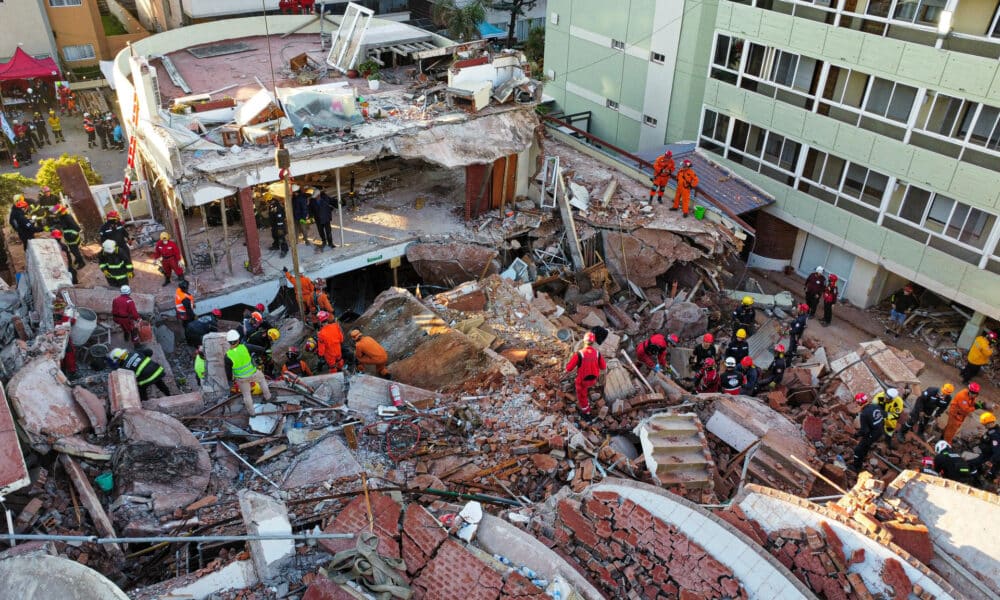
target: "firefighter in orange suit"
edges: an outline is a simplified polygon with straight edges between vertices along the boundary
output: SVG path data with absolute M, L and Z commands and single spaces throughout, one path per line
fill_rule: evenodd
M 672 158 L 672 152 L 668 149 L 664 154 L 657 158 L 653 166 L 653 175 L 651 179 L 652 184 L 648 195 L 651 203 L 655 194 L 659 203 L 663 204 L 663 193 L 675 169 L 675 164 Z
M 682 162 L 682 166 L 677 175 L 677 184 L 673 207 L 670 209 L 675 211 L 682 207 L 684 217 L 689 216 L 689 208 L 691 193 L 693 191 L 696 198 L 699 180 L 692 168 L 692 163 L 686 159 Z

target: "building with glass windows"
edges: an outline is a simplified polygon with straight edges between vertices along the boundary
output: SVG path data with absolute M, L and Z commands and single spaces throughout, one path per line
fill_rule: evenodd
M 644 151 L 665 143 L 696 138 L 700 150 L 772 195 L 776 203 L 752 216 L 758 233 L 753 262 L 769 268 L 791 265 L 804 274 L 821 264 L 842 277 L 845 297 L 864 307 L 875 302 L 910 280 L 969 309 L 973 316 L 963 338 L 981 326 L 986 316 L 1000 320 L 1000 105 L 1000 27 L 997 0 L 747 0 L 687 1 L 669 9 L 652 2 L 627 2 L 630 12 L 652 10 L 644 27 L 597 2 L 550 2 L 545 67 L 553 80 L 545 89 L 564 113 L 592 110 L 591 132 L 629 150 Z M 645 79 L 635 63 L 614 76 L 605 63 L 639 60 L 631 48 L 666 53 L 662 75 L 655 72 L 653 53 L 648 56 Z M 662 137 L 643 122 L 648 114 L 656 118 Z M 616 124 L 606 115 L 612 101 L 617 108 Z M 622 126 L 621 120 L 637 118 L 635 125 Z M 618 39 L 626 48 L 613 56 Z

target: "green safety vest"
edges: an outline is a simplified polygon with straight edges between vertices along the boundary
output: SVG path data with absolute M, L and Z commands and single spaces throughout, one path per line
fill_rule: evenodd
M 199 355 L 196 355 L 194 361 L 194 371 L 199 380 L 204 380 L 206 372 L 206 360 Z
M 225 353 L 232 363 L 232 369 L 233 377 L 241 379 L 249 377 L 257 371 L 250 354 L 245 345 L 240 344 Z

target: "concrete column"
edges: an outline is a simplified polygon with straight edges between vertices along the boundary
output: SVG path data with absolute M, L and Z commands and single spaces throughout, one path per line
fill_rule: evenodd
M 225 338 L 226 332 L 207 333 L 203 338 L 202 343 L 206 359 L 206 374 L 202 386 L 202 394 L 206 402 L 217 402 L 228 395 L 229 386 L 225 369 L 225 354 L 229 347 Z
M 142 409 L 137 381 L 135 375 L 131 370 L 125 369 L 117 369 L 109 375 L 108 388 L 112 415 L 128 409 Z
M 240 510 L 248 535 L 269 535 L 290 534 L 292 530 L 285 504 L 266 495 L 248 490 L 240 490 L 239 495 Z M 295 555 L 295 546 L 293 540 L 285 539 L 283 540 L 254 540 L 249 542 L 251 557 L 259 579 L 266 582 L 277 577 L 281 569 Z
M 263 273 L 261 265 L 261 254 L 259 233 L 254 213 L 253 192 L 252 188 L 241 188 L 238 195 L 239 199 L 240 210 L 245 232 L 245 236 L 248 253 L 249 268 L 252 273 L 258 275 Z
M 971 348 L 975 338 L 982 330 L 987 316 L 979 312 L 975 312 L 970 320 L 967 321 L 961 332 L 957 342 L 957 346 L 964 350 Z
M 57 242 L 52 239 L 40 239 L 29 240 L 26 256 L 26 266 L 32 297 L 33 308 L 39 315 L 39 331 L 46 331 L 51 330 L 54 324 L 53 319 L 52 304 L 59 289 L 73 286 L 70 274 L 62 253 Z

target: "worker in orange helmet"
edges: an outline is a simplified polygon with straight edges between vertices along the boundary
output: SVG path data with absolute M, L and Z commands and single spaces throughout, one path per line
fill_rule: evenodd
M 700 371 L 708 358 L 712 358 L 714 363 L 717 358 L 717 349 L 714 343 L 714 336 L 710 333 L 705 333 L 701 343 L 693 349 L 690 361 L 691 371 Z
M 653 176 L 650 178 L 652 183 L 649 193 L 650 202 L 652 202 L 655 194 L 659 203 L 663 205 L 663 193 L 675 169 L 675 164 L 672 158 L 672 152 L 668 149 L 664 154 L 658 157 L 653 164 Z
M 576 370 L 575 387 L 578 405 L 582 418 L 588 422 L 592 420 L 589 398 L 589 389 L 596 384 L 602 371 L 608 368 L 605 360 L 594 346 L 596 342 L 596 335 L 592 332 L 587 332 L 584 338 L 583 347 L 580 351 L 575 352 L 565 368 L 566 373 Z
M 684 217 L 689 216 L 689 205 L 692 191 L 696 199 L 699 180 L 692 167 L 692 162 L 686 159 L 682 162 L 682 166 L 676 175 L 677 185 L 672 211 L 682 208 Z
M 332 314 L 321 310 L 317 315 L 318 323 L 323 324 L 318 334 L 318 354 L 326 361 L 330 373 L 336 373 L 343 369 L 344 363 L 342 352 L 343 333 L 341 327 Z
M 386 367 L 388 360 L 388 355 L 385 349 L 376 341 L 372 337 L 363 335 L 361 331 L 357 329 L 353 329 L 350 333 L 351 338 L 354 342 L 355 346 L 355 355 L 359 370 L 363 371 L 369 366 L 374 366 L 377 376 L 389 378 L 389 372 Z
M 978 408 L 983 408 L 983 403 L 977 399 L 981 389 L 978 383 L 973 382 L 963 389 L 956 393 L 948 408 L 948 421 L 943 433 L 942 438 L 950 444 L 952 444 L 955 436 L 960 429 L 965 419 L 970 415 Z

